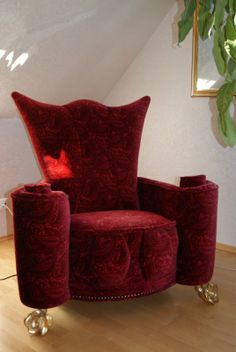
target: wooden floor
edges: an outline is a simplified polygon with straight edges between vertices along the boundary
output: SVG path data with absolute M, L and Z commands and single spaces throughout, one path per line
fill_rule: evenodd
M 0 352 L 29 352 L 33 351 L 44 352 L 52 351 L 63 352 L 161 352 L 236 352 L 236 271 L 227 271 L 216 267 L 214 281 L 219 284 L 220 303 L 214 306 L 207 305 L 199 299 L 191 287 L 176 285 L 164 292 L 146 297 L 124 302 L 102 303 L 88 303 L 76 301 L 71 301 L 64 305 L 50 310 L 54 320 L 54 324 L 49 333 L 43 337 L 29 337 L 22 320 L 31 310 L 20 303 L 18 296 L 16 277 L 5 281 L 0 281 Z M 9 240 L 0 243 L 0 277 L 15 273 L 13 241 Z M 236 255 L 218 251 L 217 256 L 217 264 L 227 267 L 236 268 Z

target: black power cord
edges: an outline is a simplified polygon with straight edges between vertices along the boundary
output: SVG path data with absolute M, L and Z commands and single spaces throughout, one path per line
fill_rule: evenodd
M 9 279 L 13 277 L 16 277 L 17 275 L 18 274 L 14 274 L 3 278 L 0 278 L 0 281 L 3 281 Z

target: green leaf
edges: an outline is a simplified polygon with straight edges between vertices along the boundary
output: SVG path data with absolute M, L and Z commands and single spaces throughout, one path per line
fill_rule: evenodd
M 229 13 L 231 14 L 235 13 L 236 7 L 235 9 L 236 1 L 234 0 L 229 0 L 228 6 L 229 8 Z
M 213 14 L 212 14 L 208 20 L 205 28 L 205 33 L 204 33 L 207 38 L 210 38 L 212 36 L 212 32 L 215 22 L 215 18 Z
M 236 39 L 234 40 L 228 40 L 226 41 L 234 50 L 236 47 Z
M 226 125 L 225 118 L 224 114 L 219 114 L 218 117 L 218 125 L 219 131 L 220 131 L 223 138 L 223 140 L 225 136 L 226 138 Z M 225 144 L 228 144 L 226 141 Z
M 236 143 L 236 127 L 234 122 L 228 110 L 224 113 L 223 114 L 219 114 L 218 121 L 218 126 L 221 133 L 221 135 L 226 145 L 233 147 Z
M 228 75 L 231 80 L 236 80 L 236 65 L 235 60 L 234 62 L 231 58 L 228 63 Z
M 220 45 L 223 58 L 226 64 L 226 66 L 229 58 L 228 54 L 225 49 L 225 28 L 220 28 L 222 29 L 218 31 L 219 41 L 219 45 Z
M 233 1 L 235 0 L 229 0 L 228 2 L 229 12 L 231 13 L 233 10 Z
M 213 0 L 200 0 L 199 3 L 200 5 L 204 7 L 209 11 L 210 11 L 213 3 Z
M 189 32 L 193 26 L 194 14 L 194 12 L 196 8 L 196 0 L 185 0 L 185 9 L 182 14 L 181 17 L 180 21 L 178 22 L 179 32 L 179 37 L 178 41 L 179 43 L 183 41 L 186 37 Z
M 182 21 L 186 21 L 188 18 L 189 17 L 193 16 L 194 12 L 196 8 L 196 0 L 187 0 L 183 1 L 185 2 L 185 9 L 183 13 L 182 14 L 181 19 Z
M 227 51 L 228 56 L 230 56 L 236 63 L 236 39 L 234 40 L 226 40 L 224 45 L 225 49 L 226 53 Z
M 234 24 L 234 21 L 232 17 L 231 16 L 229 17 L 228 18 L 226 22 L 226 39 L 228 40 L 232 40 L 232 41 L 236 39 L 236 32 Z
M 222 0 L 216 0 L 215 8 L 214 13 L 215 18 L 214 25 L 216 30 L 218 30 L 223 22 L 224 18 L 225 9 Z
M 228 4 L 229 0 L 219 0 L 217 1 L 221 1 L 223 5 L 223 7 L 226 7 Z M 214 0 L 216 1 L 218 0 Z
M 218 110 L 221 115 L 225 113 L 228 109 L 233 99 L 233 95 L 235 90 L 235 82 L 224 83 L 223 86 L 218 90 L 217 97 L 217 104 Z
M 230 1 L 232 0 L 228 0 L 226 6 L 225 5 L 225 9 L 229 14 L 230 12 Z
M 224 76 L 224 75 L 226 71 L 226 64 L 223 57 L 220 44 L 219 41 L 219 35 L 217 31 L 216 31 L 214 35 L 214 41 L 213 54 L 217 69 L 220 75 Z
M 215 18 L 212 18 L 212 16 L 209 11 L 208 11 L 204 8 L 199 6 L 198 17 L 198 30 L 200 37 L 202 40 L 206 40 L 209 36 L 208 37 L 209 28 L 210 30 L 209 24 L 210 22 L 210 27 Z
M 193 21 L 194 19 L 190 17 L 188 17 L 190 18 L 186 21 L 182 23 L 180 21 L 178 24 L 179 28 L 179 32 L 178 43 L 181 43 L 186 37 L 189 32 L 193 26 Z

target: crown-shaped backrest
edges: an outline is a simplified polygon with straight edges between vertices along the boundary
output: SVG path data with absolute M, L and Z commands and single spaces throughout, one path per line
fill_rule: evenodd
M 137 186 L 137 166 L 141 135 L 145 116 L 150 100 L 149 96 L 127 105 L 118 107 L 111 107 L 89 100 L 80 100 L 61 106 L 45 104 L 34 100 L 14 91 L 12 96 L 23 118 L 28 130 L 46 181 L 52 184 L 52 189 L 65 191 L 69 196 L 72 213 L 79 212 L 118 209 L 138 209 Z

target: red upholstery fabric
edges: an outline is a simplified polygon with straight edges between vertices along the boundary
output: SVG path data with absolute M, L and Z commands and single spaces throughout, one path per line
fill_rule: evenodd
M 181 177 L 180 187 L 161 182 L 140 178 L 137 191 L 137 164 L 140 141 L 144 118 L 150 99 L 145 97 L 129 105 L 118 107 L 110 107 L 88 100 L 79 100 L 63 106 L 50 105 L 37 102 L 18 93 L 13 93 L 13 97 L 22 115 L 28 129 L 46 180 L 58 191 L 51 191 L 50 184 L 27 185 L 13 194 L 15 236 L 17 267 L 20 296 L 23 303 L 36 308 L 49 308 L 63 303 L 69 298 L 85 300 L 118 300 L 145 295 L 163 290 L 176 282 L 191 285 L 200 285 L 210 280 L 213 271 L 214 263 L 218 187 L 203 175 Z
M 159 291 L 174 284 L 176 279 L 176 261 L 178 242 L 175 223 L 168 220 L 159 215 L 149 212 L 130 210 L 118 210 L 75 214 L 71 216 L 70 266 L 70 289 L 72 298 L 77 298 L 85 300 L 115 300 L 144 295 Z
M 143 178 L 139 178 L 139 193 L 141 209 L 155 212 L 177 222 L 177 228 L 179 240 L 179 244 L 177 268 L 177 282 L 182 284 L 193 285 L 198 285 L 206 283 L 211 279 L 214 267 L 216 235 L 216 226 L 218 193 L 218 186 L 202 177 L 202 185 L 194 186 L 197 183 L 199 184 L 199 176 L 197 176 L 195 181 L 193 177 L 184 177 L 184 184 L 192 184 L 193 186 L 185 187 L 179 187 L 156 181 L 150 180 Z
M 199 175 L 195 176 L 185 176 L 181 177 L 180 182 L 180 187 L 191 187 L 204 185 L 206 182 L 206 176 L 204 175 Z
M 70 216 L 68 197 L 62 191 L 52 192 L 49 185 L 27 185 L 12 194 L 13 202 L 15 234 L 15 241 L 16 259 L 18 280 L 20 296 L 21 300 L 25 305 L 36 308 L 48 308 L 60 305 L 67 301 L 70 296 L 69 287 L 69 238 Z
M 141 136 L 145 115 L 151 98 L 146 97 L 125 106 L 115 107 L 109 107 L 90 100 L 79 100 L 63 106 L 50 105 L 35 101 L 15 91 L 12 96 L 24 119 L 34 146 L 46 181 L 51 183 L 54 190 L 61 190 L 68 194 L 72 213 L 84 211 L 90 211 L 116 209 L 138 209 L 137 186 L 137 162 Z

